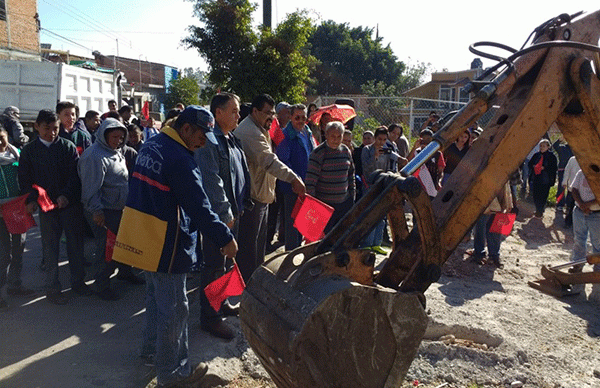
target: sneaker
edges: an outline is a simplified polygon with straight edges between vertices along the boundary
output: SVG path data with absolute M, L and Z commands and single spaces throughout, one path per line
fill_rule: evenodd
M 206 374 L 208 370 L 208 366 L 206 363 L 200 362 L 197 366 L 193 368 L 191 374 L 187 377 L 181 380 L 169 383 L 163 384 L 158 384 L 156 388 L 165 388 L 186 387 L 190 387 L 194 385 L 200 381 Z
M 88 287 L 85 283 L 81 283 L 83 284 L 76 286 L 72 286 L 72 291 L 81 296 L 89 296 L 93 295 L 93 292 L 89 286 Z
M 149 354 L 147 355 L 141 355 L 140 357 L 143 361 L 145 366 L 152 367 L 156 366 L 155 365 L 155 354 Z
M 135 285 L 141 285 L 145 284 L 145 280 L 140 277 L 137 276 L 130 272 L 127 272 L 123 273 L 120 269 L 117 275 L 117 279 L 128 282 L 129 283 Z
M 233 329 L 222 319 L 215 319 L 208 323 L 201 323 L 201 329 L 215 337 L 220 338 L 227 340 L 231 340 L 235 337 L 235 333 Z
M 379 254 L 386 255 L 388 252 L 385 250 L 380 246 L 373 246 L 369 248 L 369 249 Z
M 227 301 L 225 301 L 222 305 L 220 311 L 223 315 L 228 316 L 238 316 L 239 314 L 239 310 L 240 304 L 239 302 L 235 304 L 231 304 Z
M 111 289 L 107 287 L 100 291 L 96 292 L 96 295 L 102 299 L 108 301 L 114 301 L 119 299 L 120 297 L 116 292 Z
M 68 298 L 60 291 L 49 291 L 51 292 L 47 292 L 46 297 L 47 300 L 51 303 L 58 305 L 63 305 L 67 304 L 68 300 Z
M 27 289 L 21 285 L 17 287 L 10 287 L 6 290 L 8 295 L 19 296 L 29 296 L 35 293 L 35 291 L 30 289 Z

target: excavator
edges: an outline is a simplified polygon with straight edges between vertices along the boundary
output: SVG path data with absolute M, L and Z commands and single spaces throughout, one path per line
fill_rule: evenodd
M 443 125 L 428 145 L 398 173 L 375 173 L 371 188 L 323 239 L 271 258 L 254 272 L 242 297 L 240 311 L 242 330 L 250 345 L 278 387 L 400 387 L 427 328 L 425 290 L 440 278 L 442 266 L 475 223 L 477 219 L 553 123 L 557 124 L 573 151 L 597 199 L 600 194 L 600 11 L 592 13 L 562 14 L 537 27 L 519 51 L 491 41 L 472 44 L 471 51 L 500 61 L 465 87 L 472 97 L 469 103 Z M 500 108 L 437 195 L 432 200 L 412 174 L 435 153 L 450 145 L 494 105 Z M 376 269 L 374 253 L 358 249 L 359 243 L 385 216 L 388 220 L 393 240 L 391 252 Z M 479 52 L 480 46 L 492 46 L 510 52 L 506 58 Z M 412 224 L 405 212 L 407 201 L 412 209 Z

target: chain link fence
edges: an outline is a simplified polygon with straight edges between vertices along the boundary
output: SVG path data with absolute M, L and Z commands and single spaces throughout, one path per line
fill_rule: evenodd
M 461 109 L 467 103 L 441 100 L 407 97 L 381 97 L 345 96 L 320 96 L 313 102 L 318 106 L 323 106 L 333 104 L 341 100 L 345 101 L 350 100 L 354 101 L 354 105 L 357 116 L 354 120 L 353 130 L 355 143 L 359 144 L 362 140 L 362 133 L 366 130 L 373 130 L 382 125 L 388 126 L 394 123 L 400 124 L 403 128 L 405 136 L 410 139 L 417 137 L 422 125 L 427 119 L 431 111 L 435 111 L 442 119 L 448 113 Z M 496 110 L 492 108 L 479 119 L 479 126 L 484 128 L 492 118 Z

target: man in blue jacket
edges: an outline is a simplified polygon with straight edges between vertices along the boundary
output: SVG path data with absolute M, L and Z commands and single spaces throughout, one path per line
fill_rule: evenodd
M 237 244 L 231 231 L 212 210 L 202 184 L 202 178 L 193 156 L 195 150 L 204 146 L 207 140 L 217 143 L 213 133 L 214 119 L 210 111 L 198 106 L 188 106 L 178 117 L 172 127 L 164 127 L 161 132 L 147 141 L 139 153 L 130 183 L 127 206 L 165 221 L 167 225 L 163 248 L 156 272 L 146 272 L 146 324 L 143 341 L 142 358 L 153 360 L 156 366 L 158 387 L 170 387 L 195 383 L 206 374 L 207 366 L 203 362 L 192 368 L 188 354 L 188 338 L 187 333 L 189 312 L 186 291 L 186 275 L 197 263 L 195 252 L 198 232 L 213 243 L 225 257 L 234 257 L 237 252 Z

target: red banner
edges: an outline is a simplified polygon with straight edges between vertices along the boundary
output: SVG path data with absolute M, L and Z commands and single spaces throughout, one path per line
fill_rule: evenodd
M 241 295 L 245 288 L 245 284 L 236 262 L 233 269 L 224 275 L 207 285 L 204 290 L 206 296 L 212 308 L 218 312 L 221 307 L 221 305 L 228 297 Z
M 317 199 L 307 194 L 304 198 L 299 197 L 294 208 L 295 210 L 299 202 L 301 203 L 296 215 L 294 217 L 294 226 L 304 237 L 309 242 L 317 241 L 325 237 L 323 232 L 334 211 L 334 208 Z
M 35 221 L 31 214 L 26 209 L 26 202 L 28 195 L 28 193 L 9 202 L 2 204 L 1 209 L 2 216 L 6 225 L 8 232 L 12 234 L 22 234 L 27 232 L 27 230 L 36 225 Z
M 514 222 L 516 218 L 516 213 L 495 213 L 494 218 L 490 227 L 490 232 L 494 233 L 498 233 L 507 236 L 511 233 Z
M 37 201 L 42 211 L 47 212 L 52 210 L 56 208 L 57 206 L 58 205 L 54 204 L 47 194 L 47 192 L 43 188 L 39 186 L 34 184 L 32 187 L 38 191 L 38 197 Z

